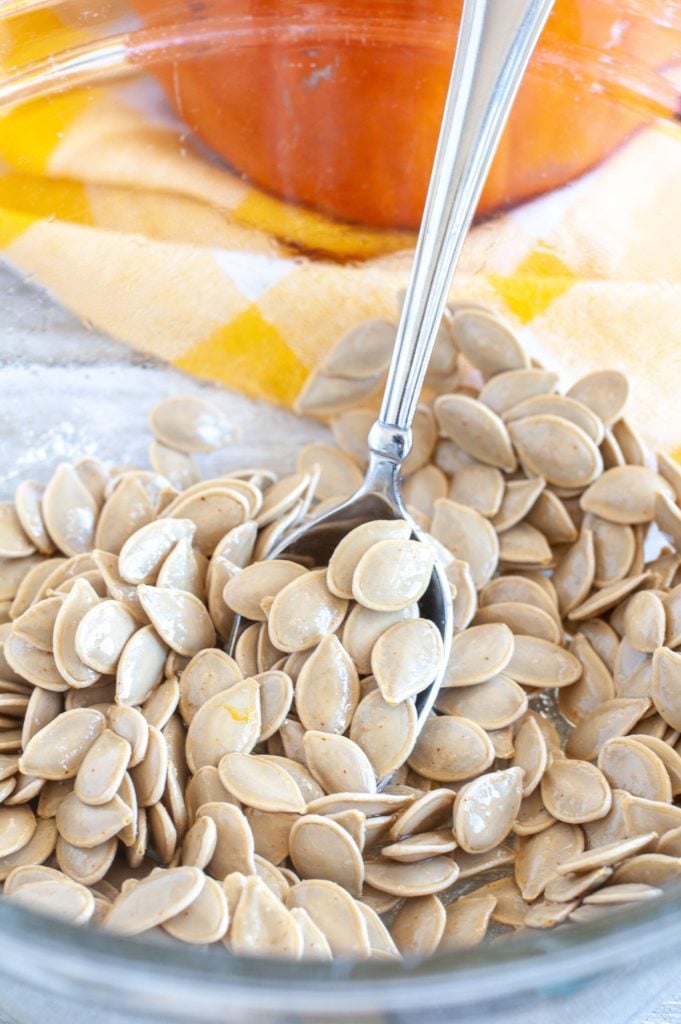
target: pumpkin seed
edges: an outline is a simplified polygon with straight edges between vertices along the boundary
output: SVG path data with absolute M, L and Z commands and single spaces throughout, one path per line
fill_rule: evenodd
M 625 884 L 637 883 L 655 886 L 663 885 L 681 877 L 681 862 L 679 858 L 658 853 L 646 853 L 632 857 L 617 867 L 612 877 L 613 884 Z
M 373 610 L 387 612 L 400 610 L 410 606 L 422 597 L 430 582 L 434 563 L 434 555 L 430 546 L 419 541 L 388 539 L 373 544 L 360 558 L 352 577 L 353 596 L 358 603 Z
M 302 667 L 296 683 L 296 708 L 304 728 L 318 731 L 343 733 L 347 730 L 358 703 L 360 694 L 359 677 L 351 659 L 336 636 L 332 635 L 323 638 Z
M 614 904 L 637 902 L 657 897 L 662 895 L 662 890 L 651 886 L 637 883 L 621 884 L 611 884 L 600 890 L 585 897 L 584 903 L 589 905 Z
M 5 881 L 14 870 L 23 865 L 38 865 L 49 859 L 54 851 L 57 838 L 57 828 L 53 819 L 43 820 L 38 819 L 35 823 L 35 828 L 26 843 L 22 842 L 14 852 L 7 854 L 0 854 L 0 881 Z M 15 835 L 23 834 L 23 829 L 30 826 L 30 812 L 28 808 L 20 807 L 14 811 L 0 808 L 0 812 L 13 815 L 4 822 L 14 821 L 13 830 Z M 4 845 L 4 836 L 0 833 L 1 840 Z
M 506 423 L 536 415 L 551 415 L 568 420 L 583 430 L 597 446 L 601 444 L 605 433 L 603 422 L 586 405 L 569 397 L 555 394 L 546 394 L 529 398 L 508 410 L 503 417 Z
M 318 443 L 312 443 L 307 445 L 298 453 L 297 466 L 299 472 L 311 474 L 316 468 L 318 472 L 315 490 L 316 497 L 321 500 L 339 495 L 349 495 L 358 489 L 362 481 L 362 475 L 356 464 L 348 455 L 329 445 Z
M 459 872 L 458 865 L 450 858 L 442 855 L 415 863 L 403 863 L 385 858 L 379 861 L 365 861 L 365 877 L 367 882 L 376 889 L 399 897 L 412 897 L 428 895 L 443 891 L 451 886 L 457 879 Z
M 234 751 L 248 753 L 258 740 L 261 726 L 259 687 L 256 679 L 246 679 L 223 691 L 218 692 L 201 706 L 190 723 L 187 739 L 187 761 L 191 771 L 195 772 L 204 765 L 217 765 L 223 755 Z
M 198 468 L 190 455 L 170 447 L 155 439 L 149 446 L 149 458 L 153 469 L 158 473 L 168 479 L 173 486 L 181 490 L 198 482 L 201 477 Z
M 58 806 L 55 820 L 60 835 L 72 845 L 84 849 L 90 849 L 106 842 L 132 821 L 131 810 L 117 794 L 106 803 L 95 806 L 83 803 L 73 791 Z
M 113 837 L 100 845 L 88 850 L 76 847 L 67 842 L 61 835 L 57 839 L 56 852 L 56 858 L 60 868 L 72 880 L 86 886 L 90 886 L 104 877 L 108 871 L 112 863 L 118 847 L 117 839 Z
M 475 624 L 485 624 L 493 622 L 501 622 L 507 625 L 515 635 L 527 635 L 534 636 L 552 643 L 561 644 L 563 634 L 554 616 L 535 606 L 515 601 L 487 605 L 479 610 L 475 619 Z
M 139 805 L 143 807 L 150 807 L 161 799 L 166 782 L 168 767 L 168 747 L 161 732 L 153 726 L 149 726 L 147 748 L 143 759 L 131 772 Z
M 558 375 L 540 368 L 521 368 L 496 374 L 486 382 L 479 395 L 479 400 L 501 415 L 528 399 L 538 395 L 549 394 L 554 390 L 558 382 Z
M 373 794 L 376 790 L 376 777 L 370 762 L 363 750 L 351 740 L 339 735 L 307 730 L 303 738 L 303 744 L 308 767 L 311 773 L 327 794 L 347 792 Z M 310 804 L 307 811 L 311 811 Z
M 455 795 L 452 789 L 430 789 L 399 814 L 390 827 L 389 834 L 391 839 L 396 840 L 414 834 L 429 830 L 444 823 L 451 818 L 451 811 Z
M 383 847 L 380 854 L 392 860 L 404 863 L 414 863 L 425 860 L 437 855 L 450 853 L 457 848 L 457 843 L 449 829 L 444 829 L 437 831 L 423 832 Z
M 225 754 L 219 762 L 218 771 L 223 785 L 244 805 L 266 811 L 304 813 L 306 805 L 299 788 L 293 778 L 276 763 L 268 759 L 252 755 L 234 752 Z
M 277 649 L 288 653 L 304 650 L 317 645 L 322 637 L 336 631 L 343 621 L 347 608 L 347 602 L 331 593 L 326 586 L 326 570 L 322 569 L 309 572 L 293 580 L 276 595 L 269 612 L 269 625 L 270 639 Z
M 445 567 L 445 573 L 449 582 L 453 597 L 453 626 L 455 632 L 465 630 L 472 620 L 477 609 L 477 597 L 475 585 L 468 564 L 460 559 L 454 559 Z
M 130 638 L 123 649 L 118 659 L 116 677 L 116 703 L 123 706 L 136 706 L 143 703 L 162 679 L 168 648 L 158 635 L 152 625 L 148 625 L 137 630 Z
M 121 481 L 107 499 L 99 515 L 94 536 L 94 544 L 96 548 L 106 553 L 118 555 L 128 538 L 142 527 L 152 522 L 154 518 L 154 504 L 147 489 L 138 478 L 132 476 Z
M 291 889 L 288 902 L 289 909 L 301 908 L 305 910 L 315 925 L 326 938 L 334 956 L 351 956 L 357 958 L 369 957 L 371 951 L 366 920 L 360 910 L 358 905 L 347 891 L 331 880 L 302 880 Z
M 545 481 L 540 477 L 534 477 L 529 479 L 511 480 L 506 485 L 503 500 L 492 518 L 492 524 L 499 533 L 508 530 L 518 525 L 528 514 L 542 493 Z
M 203 649 L 213 647 L 216 636 L 213 625 L 204 605 L 193 594 L 177 590 L 167 590 L 147 585 L 140 585 L 138 592 L 141 604 L 160 637 L 171 649 L 182 655 L 191 657 Z
M 650 701 L 646 698 L 616 698 L 604 702 L 594 710 L 590 716 L 580 721 L 568 738 L 565 749 L 567 756 L 585 760 L 594 760 L 606 741 L 614 737 L 626 735 L 650 707 Z
M 90 920 L 94 912 L 94 898 L 87 888 L 66 878 L 32 882 L 22 885 L 12 896 L 13 901 L 35 912 L 59 919 L 73 925 L 85 924 Z
M 53 636 L 55 621 L 63 600 L 62 596 L 57 596 L 44 599 L 29 608 L 14 620 L 12 627 L 14 633 L 27 643 L 49 653 L 53 651 Z
M 614 737 L 604 743 L 598 755 L 598 764 L 613 789 L 625 790 L 635 796 L 671 803 L 672 797 L 671 783 L 664 764 L 655 752 L 631 737 Z
M 217 839 L 215 852 L 205 871 L 216 879 L 224 879 L 230 872 L 240 871 L 249 876 L 255 872 L 253 835 L 247 819 L 239 807 L 224 802 L 203 804 L 199 809 L 199 817 L 206 816 L 214 821 L 217 831 Z
M 474 399 L 462 394 L 448 394 L 436 399 L 434 407 L 440 433 L 452 440 L 464 451 L 480 462 L 511 472 L 515 470 L 517 462 L 506 427 L 501 419 L 490 408 Z
M 482 309 L 470 307 L 462 309 L 455 313 L 452 322 L 452 331 L 456 344 L 471 363 L 480 370 L 485 378 L 493 377 L 497 374 L 529 367 L 529 361 L 519 341 L 508 326 L 492 314 Z
M 0 858 L 4 859 L 18 852 L 28 844 L 36 830 L 37 824 L 33 811 L 27 807 L 22 805 L 17 807 L 0 806 Z
M 176 451 L 189 453 L 200 452 L 211 452 L 227 446 L 237 435 L 228 420 L 220 410 L 206 400 L 193 396 L 167 398 L 154 406 L 149 419 L 150 425 L 156 439 Z
M 497 904 L 497 898 L 492 894 L 477 896 L 473 894 L 461 897 L 447 906 L 445 925 L 439 949 L 471 948 L 481 943 L 486 936 L 492 914 Z
M 511 660 L 504 666 L 506 672 L 517 682 L 529 686 L 542 687 L 560 687 L 567 686 L 577 681 L 582 673 L 581 664 L 574 655 L 555 644 L 531 636 L 516 636 Z
M 27 775 L 35 775 L 45 779 L 59 780 L 75 776 L 89 750 L 105 728 L 105 719 L 101 713 L 93 709 L 82 708 L 61 713 L 35 733 L 24 750 L 19 762 L 20 771 Z
M 677 796 L 681 790 L 681 753 L 660 738 L 637 733 L 630 737 L 656 754 L 663 764 L 668 773 L 672 789 L 672 795 Z
M 217 828 L 213 819 L 206 816 L 202 816 L 197 818 L 186 834 L 182 846 L 182 864 L 196 867 L 202 870 L 207 867 L 215 852 L 217 843 Z
M 294 822 L 289 835 L 289 853 L 296 871 L 302 878 L 325 879 L 334 882 L 356 896 L 361 894 L 364 880 L 364 866 L 360 850 L 348 832 L 340 825 L 327 816 L 305 815 Z
M 206 595 L 205 582 L 208 564 L 207 559 L 199 552 L 194 549 L 190 541 L 184 539 L 177 542 L 164 561 L 157 578 L 157 585 L 161 587 L 170 587 L 193 593 L 199 600 L 206 601 Z
M 261 602 L 267 597 L 274 597 L 290 582 L 300 576 L 306 574 L 306 570 L 298 564 L 284 560 L 273 560 L 253 563 L 232 577 L 227 583 L 224 589 L 224 600 L 236 613 L 254 621 L 265 622 L 267 617 L 261 607 Z
M 115 898 L 104 924 L 106 929 L 122 935 L 135 935 L 149 930 L 175 917 L 192 904 L 202 891 L 205 881 L 204 874 L 195 867 L 183 866 L 153 872 Z
M 371 653 L 378 639 L 388 628 L 405 619 L 414 619 L 418 617 L 418 607 L 414 605 L 392 612 L 381 612 L 355 605 L 351 610 L 344 623 L 342 633 L 342 644 L 359 672 L 366 673 L 371 672 Z
M 0 600 L 10 602 L 10 619 L 18 617 L 30 604 L 45 578 L 53 572 L 57 566 L 66 561 L 63 557 L 46 559 L 37 554 L 22 558 L 0 558 Z
M 515 639 L 512 632 L 505 624 L 493 623 L 472 626 L 455 636 L 452 641 L 450 655 L 442 685 L 444 689 L 451 687 L 466 687 L 485 682 L 503 672 L 513 657 L 515 646 Z
M 661 494 L 669 494 L 671 490 L 665 480 L 650 468 L 638 466 L 618 466 L 607 470 L 585 491 L 579 503 L 584 511 L 593 513 L 610 522 L 628 525 L 653 521 L 655 515 L 656 495 Z
M 19 483 L 14 496 L 14 517 L 11 510 L 11 505 L 3 505 L 0 514 L 0 547 L 8 543 L 15 548 L 18 540 L 20 549 L 32 544 L 40 553 L 50 555 L 54 550 L 54 545 L 47 531 L 42 514 L 42 500 L 45 489 L 37 480 L 26 480 Z M 26 536 L 22 536 L 21 530 Z
M 653 844 L 657 837 L 656 833 L 652 832 L 604 845 L 577 854 L 561 861 L 556 867 L 556 872 L 561 875 L 589 873 L 597 868 L 611 866 L 625 860 Z
M 520 808 L 523 784 L 523 771 L 516 766 L 505 770 L 491 773 L 465 784 L 456 796 L 453 815 L 453 830 L 458 843 L 464 851 L 470 854 L 485 853 L 499 846 L 509 833 Z
M 294 907 L 290 912 L 295 921 L 302 938 L 303 945 L 302 958 L 306 960 L 332 960 L 331 949 L 327 940 L 323 933 L 313 922 L 306 910 L 300 907 Z
M 478 900 L 489 898 L 496 900 L 490 918 L 497 923 L 517 928 L 522 926 L 530 908 L 523 898 L 513 878 L 507 877 L 490 883 L 475 890 L 469 896 Z
M 197 528 L 190 519 L 165 518 L 156 520 L 137 529 L 124 543 L 119 555 L 118 570 L 124 581 L 133 584 L 141 584 L 152 583 L 156 578 L 165 560 L 178 541 L 185 539 L 191 541 Z
M 432 955 L 437 949 L 445 929 L 446 919 L 445 907 L 435 895 L 427 895 L 410 899 L 406 901 L 392 922 L 391 935 L 400 953 L 406 957 L 426 957 Z
M 411 751 L 415 741 L 417 716 L 413 701 L 405 700 L 397 704 L 389 704 L 377 689 L 368 693 L 361 701 L 354 712 L 349 734 L 351 740 L 357 744 L 367 756 L 378 779 L 384 779 L 403 764 Z
M 662 836 L 666 831 L 678 827 L 681 823 L 681 808 L 675 805 L 634 796 L 630 796 L 626 806 L 626 810 L 632 830 L 639 833 L 646 832 L 655 832 Z
M 508 423 L 508 431 L 524 468 L 532 474 L 543 477 L 547 482 L 561 488 L 581 488 L 589 485 L 602 473 L 603 467 L 601 455 L 596 445 L 580 426 L 556 415 L 537 414 Z
M 438 781 L 453 782 L 470 779 L 489 768 L 494 759 L 494 750 L 486 733 L 474 722 L 465 718 L 446 715 L 428 718 L 409 758 L 409 765 L 422 776 Z
M 554 493 L 545 489 L 535 501 L 527 516 L 527 522 L 540 531 L 551 545 L 575 542 L 578 532 L 564 502 Z
M 681 690 L 679 684 L 681 677 L 681 654 L 670 650 L 666 647 L 659 647 L 653 655 L 652 670 L 651 697 L 657 710 L 667 724 L 674 729 L 681 727 Z
M 541 780 L 541 796 L 546 809 L 555 819 L 571 824 L 579 824 L 605 817 L 611 807 L 611 792 L 608 783 L 612 781 L 604 770 L 599 757 L 599 768 L 585 761 L 563 758 L 553 760 L 544 773 Z
M 515 721 L 524 714 L 528 706 L 526 693 L 510 677 L 501 673 L 487 681 L 470 687 L 445 689 L 440 691 L 435 702 L 436 709 L 447 715 L 458 716 L 472 720 L 485 730 L 494 730 L 501 729 Z
M 199 808 L 208 803 L 238 803 L 235 799 L 225 788 L 220 780 L 217 766 L 207 765 L 198 770 L 191 778 L 188 783 L 185 795 L 189 819 L 193 822 L 196 818 Z
M 273 864 L 279 865 L 287 859 L 289 852 L 289 835 L 293 822 L 298 819 L 298 814 L 278 812 L 276 813 L 259 811 L 252 808 L 247 808 L 246 814 L 253 836 L 256 855 L 265 857 Z
M 61 676 L 70 685 L 78 688 L 88 686 L 97 681 L 101 673 L 89 667 L 82 662 L 76 650 L 75 640 L 78 627 L 84 616 L 99 603 L 99 597 L 86 579 L 78 578 L 62 603 L 55 620 L 53 636 L 54 660 Z
M 584 834 L 578 826 L 558 822 L 549 828 L 533 836 L 519 838 L 515 865 L 515 880 L 524 900 L 534 900 L 543 894 L 548 882 L 557 872 L 561 874 L 572 874 L 574 864 L 580 864 L 579 858 L 584 848 Z M 596 851 L 589 851 L 588 856 Z M 587 870 L 594 866 L 590 864 Z
M 560 613 L 564 616 L 586 600 L 593 584 L 596 568 L 594 543 L 592 531 L 584 528 L 576 542 L 565 554 L 553 573 L 552 580 L 558 597 Z
M 159 729 L 163 729 L 170 720 L 178 705 L 180 692 L 177 677 L 172 676 L 159 685 L 147 699 L 142 707 L 141 712 L 147 723 Z
M 548 901 L 563 903 L 570 903 L 604 884 L 614 874 L 610 867 L 599 867 L 585 874 L 573 875 L 557 875 L 550 879 L 546 885 L 544 894 Z
M 131 752 L 130 744 L 111 730 L 106 729 L 96 739 L 85 755 L 76 775 L 75 793 L 82 802 L 96 806 L 107 803 L 113 798 L 118 790 L 128 766 Z
M 83 483 L 74 467 L 67 463 L 61 463 L 56 469 L 46 487 L 42 500 L 42 511 L 44 523 L 49 535 L 57 546 L 64 554 L 72 556 L 89 551 L 93 546 L 95 526 L 98 512 L 97 503 Z
M 570 651 L 579 661 L 582 666 L 582 675 L 576 683 L 559 691 L 558 700 L 560 711 L 572 724 L 576 724 L 593 712 L 604 702 L 615 698 L 615 689 L 611 673 L 586 638 L 581 634 L 577 634 L 570 643 Z
M 323 361 L 323 368 L 326 373 L 337 376 L 345 380 L 362 380 L 375 374 L 379 374 L 387 367 L 394 343 L 396 330 L 392 322 L 382 319 L 367 319 L 341 337 Z
M 402 474 L 408 476 L 427 464 L 430 460 L 437 441 L 438 433 L 436 421 L 431 409 L 427 405 L 419 404 L 416 408 L 412 425 L 412 446 L 402 464 Z
M 603 370 L 591 372 L 576 382 L 567 393 L 569 397 L 587 406 L 607 425 L 614 422 L 620 418 L 629 394 L 629 384 L 625 375 L 618 371 L 612 370 Z
M 657 845 L 657 851 L 676 858 L 681 856 L 681 827 L 676 827 L 666 831 L 660 838 Z
M 499 557 L 499 542 L 496 532 L 490 522 L 473 509 L 447 499 L 438 499 L 434 504 L 434 512 L 431 530 L 433 537 L 447 548 L 455 557 L 468 563 L 475 586 L 480 588 L 491 579 L 496 570 Z
M 121 654 L 128 641 L 138 628 L 138 623 L 135 617 L 122 603 L 112 600 L 106 600 L 90 608 L 83 617 L 77 627 L 75 635 L 75 650 L 82 663 L 97 672 L 104 674 L 114 674 Z
M 371 669 L 384 699 L 389 704 L 395 705 L 419 693 L 437 677 L 443 662 L 443 642 L 439 631 L 431 620 L 418 618 L 399 622 L 383 632 L 374 645 L 371 656 Z

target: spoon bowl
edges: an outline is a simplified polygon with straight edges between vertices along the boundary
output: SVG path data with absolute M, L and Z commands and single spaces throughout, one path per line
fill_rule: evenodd
M 400 489 L 400 462 L 390 460 L 372 452 L 364 481 L 358 490 L 344 502 L 320 516 L 308 521 L 291 533 L 269 554 L 268 558 L 285 559 L 299 563 L 309 569 L 326 566 L 339 543 L 349 532 L 366 522 L 377 520 L 405 520 L 411 529 L 411 539 L 424 543 L 430 543 L 428 537 L 412 518 L 403 502 Z M 440 671 L 415 698 L 417 717 L 416 736 L 420 733 L 424 723 L 431 711 L 445 672 L 450 651 L 453 628 L 452 589 L 441 563 L 436 558 L 429 585 L 418 603 L 420 617 L 431 620 L 439 630 L 443 643 L 443 654 Z M 233 635 L 234 643 L 240 626 L 237 619 Z

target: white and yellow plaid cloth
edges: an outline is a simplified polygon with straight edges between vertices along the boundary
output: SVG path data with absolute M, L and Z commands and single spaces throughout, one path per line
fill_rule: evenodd
M 32 102 L 0 118 L 0 254 L 13 268 L 43 284 L 61 303 L 114 338 L 192 372 L 252 395 L 291 405 L 308 374 L 344 332 L 368 316 L 395 316 L 396 293 L 406 280 L 412 235 L 378 233 L 340 225 L 308 211 L 285 206 L 192 150 L 164 106 L 154 82 L 140 81 L 68 93 Z M 573 376 L 593 366 L 614 365 L 630 373 L 635 383 L 632 416 L 660 446 L 681 450 L 681 417 L 677 415 L 681 374 L 681 129 L 667 125 L 640 131 L 592 173 L 567 188 L 473 229 L 454 289 L 455 297 L 490 303 L 521 329 L 533 352 Z M 10 65 L 13 46 L 21 46 L 24 59 L 35 41 L 36 52 L 55 15 L 38 12 L 0 26 L 0 59 Z M 295 258 L 299 248 L 328 255 L 313 261 Z

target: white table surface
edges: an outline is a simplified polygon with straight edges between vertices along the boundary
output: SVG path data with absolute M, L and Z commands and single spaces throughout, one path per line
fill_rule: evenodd
M 103 337 L 67 313 L 29 283 L 21 282 L 0 262 L 0 414 L 5 429 L 0 431 L 0 498 L 11 495 L 18 478 L 28 475 L 26 468 L 31 465 L 50 465 L 77 452 L 80 439 L 58 429 L 60 410 L 57 403 L 63 402 L 65 377 L 79 382 L 69 386 L 69 401 L 76 403 L 83 416 L 100 422 L 87 441 L 93 447 L 115 444 L 115 422 L 101 420 L 100 405 L 123 380 L 125 384 L 125 422 L 139 415 L 141 431 L 149 408 L 154 402 L 144 358 Z M 295 449 L 313 438 L 325 438 L 327 432 L 322 428 L 256 402 L 229 396 L 230 408 L 236 408 L 243 422 L 242 442 L 236 446 L 234 465 L 257 462 L 287 471 L 293 468 Z M 16 418 L 26 416 L 23 406 L 27 383 L 34 380 L 42 395 L 52 395 L 52 402 L 41 408 L 41 418 L 52 425 L 45 442 L 33 448 L 23 467 L 10 466 L 3 456 L 3 442 L 11 452 Z M 659 1005 L 632 1024 L 681 1024 L 681 982 L 675 984 Z M 171 368 L 155 368 L 151 376 L 162 395 L 186 393 L 199 388 L 196 382 Z M 76 1011 L 71 1024 L 86 1024 L 86 1017 Z M 262 415 L 267 415 L 271 428 L 262 433 Z M 126 461 L 136 454 L 128 449 L 121 457 Z M 0 1015 L 0 1024 L 16 1023 Z M 623 1024 L 604 1017 L 603 1024 Z

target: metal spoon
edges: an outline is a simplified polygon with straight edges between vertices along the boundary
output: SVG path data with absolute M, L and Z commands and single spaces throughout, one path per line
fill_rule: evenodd
M 375 519 L 404 519 L 410 525 L 414 539 L 427 542 L 405 507 L 400 492 L 400 466 L 411 448 L 411 424 L 458 258 L 483 185 L 518 86 L 554 0 L 465 0 L 456 51 L 438 144 L 411 273 L 379 415 L 368 436 L 370 455 L 365 478 L 357 492 L 340 506 L 295 530 L 268 557 L 301 561 L 309 567 L 326 565 L 335 547 L 346 534 L 360 524 Z M 428 589 L 419 603 L 420 615 L 433 621 L 441 633 L 446 651 L 440 674 L 417 696 L 418 733 L 430 712 L 445 671 L 453 630 L 451 588 L 442 567 L 436 563 Z M 232 647 L 240 629 L 238 618 L 232 636 Z

